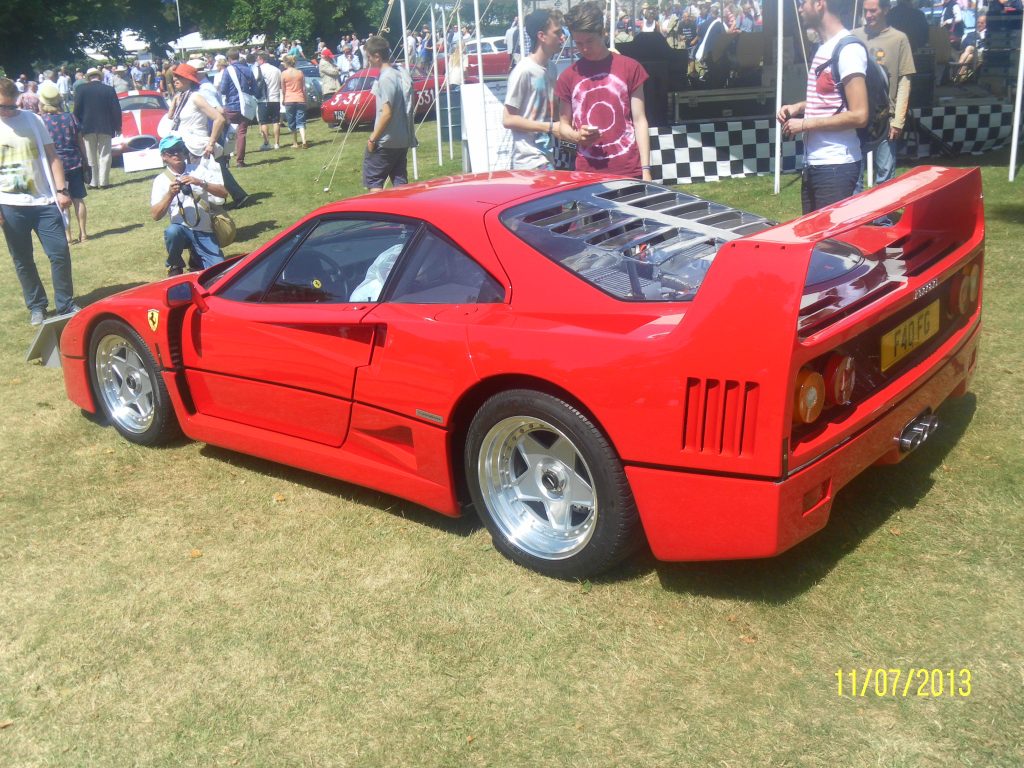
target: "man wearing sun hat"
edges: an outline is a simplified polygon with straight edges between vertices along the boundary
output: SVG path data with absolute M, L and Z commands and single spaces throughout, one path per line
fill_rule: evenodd
M 197 163 L 189 162 L 189 151 L 180 137 L 173 134 L 160 140 L 159 148 L 165 169 L 154 179 L 151 192 L 151 214 L 155 222 L 169 215 L 170 223 L 163 234 L 167 255 L 166 266 L 168 275 L 180 275 L 184 270 L 183 252 L 187 248 L 190 253 L 189 265 L 192 270 L 204 269 L 222 261 L 224 256 L 213 232 L 210 206 L 221 206 L 228 193 L 223 183 L 219 165 L 211 159 L 204 159 Z
M 102 82 L 100 70 L 93 66 L 86 73 L 88 82 L 78 88 L 75 98 L 74 114 L 80 124 L 87 152 L 87 163 L 93 170 L 91 186 L 95 188 L 108 187 L 112 157 L 111 150 L 112 137 L 121 132 L 121 107 L 114 89 Z
M 113 69 L 113 76 L 111 84 L 117 94 L 127 93 L 132 87 L 128 79 L 128 71 L 126 65 L 120 64 Z

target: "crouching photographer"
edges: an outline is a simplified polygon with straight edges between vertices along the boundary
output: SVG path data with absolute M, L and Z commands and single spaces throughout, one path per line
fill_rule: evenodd
M 188 162 L 189 152 L 180 136 L 170 135 L 160 141 L 159 147 L 165 170 L 153 180 L 151 196 L 151 213 L 154 220 L 159 220 L 169 213 L 171 222 L 165 230 L 164 237 L 167 254 L 167 272 L 168 276 L 183 274 L 185 265 L 181 255 L 186 247 L 190 251 L 189 269 L 194 271 L 207 268 L 222 261 L 224 256 L 215 234 L 211 209 L 222 205 L 227 194 L 219 165 L 211 159 L 203 159 L 196 163 Z

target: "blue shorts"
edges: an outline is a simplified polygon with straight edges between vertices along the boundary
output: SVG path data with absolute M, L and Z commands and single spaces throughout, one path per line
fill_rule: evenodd
M 293 132 L 305 127 L 305 104 L 286 104 L 285 107 L 287 126 Z
M 87 196 L 86 185 L 85 185 L 83 168 L 81 167 L 71 170 L 65 170 L 65 183 L 69 192 L 69 196 L 73 199 L 83 199 Z

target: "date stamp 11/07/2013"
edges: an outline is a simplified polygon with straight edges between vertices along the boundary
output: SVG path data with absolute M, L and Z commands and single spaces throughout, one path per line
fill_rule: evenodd
M 863 668 L 837 669 L 835 673 L 837 694 L 841 697 L 864 698 L 968 698 L 972 692 L 972 674 L 969 669 L 937 668 L 923 668 Z

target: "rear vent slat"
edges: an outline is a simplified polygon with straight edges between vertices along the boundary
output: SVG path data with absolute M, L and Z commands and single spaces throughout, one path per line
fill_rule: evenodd
M 740 456 L 752 454 L 754 447 L 759 391 L 758 383 L 729 380 L 691 378 L 686 379 L 684 399 L 683 450 L 699 453 L 728 456 Z

